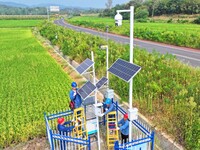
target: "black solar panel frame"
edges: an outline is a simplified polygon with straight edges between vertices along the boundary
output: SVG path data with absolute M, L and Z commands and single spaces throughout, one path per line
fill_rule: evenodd
M 86 106 L 95 104 L 95 96 L 90 96 L 86 98 L 82 103 L 82 105 Z
M 77 91 L 79 95 L 80 95 L 83 100 L 85 100 L 96 88 L 96 86 L 95 86 L 89 81 L 87 82 L 79 89 L 77 90 L 79 91 Z
M 113 65 L 107 70 L 111 73 L 123 80 L 127 82 L 131 82 L 130 81 L 141 69 L 141 67 L 135 64 L 131 63 L 119 58 L 119 59 L 116 60 L 113 64 Z
M 82 74 L 88 70 L 94 63 L 93 61 L 88 58 L 82 62 L 76 69 L 80 74 Z
M 97 87 L 97 89 L 100 89 L 106 83 L 108 82 L 108 79 L 106 77 L 103 77 L 97 82 L 96 87 Z M 102 81 L 104 81 L 102 85 Z M 98 87 L 99 84 L 101 85 Z M 105 81 L 105 80 L 107 80 Z M 101 83 L 101 84 L 100 83 Z

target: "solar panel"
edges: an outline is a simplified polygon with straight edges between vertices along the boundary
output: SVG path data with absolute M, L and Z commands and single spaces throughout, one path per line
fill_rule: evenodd
M 79 95 L 80 95 L 83 100 L 84 100 L 97 88 L 89 81 L 85 84 L 77 91 Z
M 99 89 L 109 80 L 105 77 L 102 77 L 98 82 L 96 85 L 97 89 Z
M 133 78 L 141 69 L 141 67 L 136 65 L 132 63 L 130 63 L 124 60 L 120 59 L 119 59 L 107 70 L 111 73 L 118 77 L 127 82 L 129 82 L 131 78 Z
M 86 98 L 82 103 L 84 106 L 91 105 L 95 104 L 95 96 L 90 96 Z
M 76 69 L 80 74 L 82 74 L 90 68 L 94 63 L 93 61 L 87 58 L 87 59 L 82 62 Z

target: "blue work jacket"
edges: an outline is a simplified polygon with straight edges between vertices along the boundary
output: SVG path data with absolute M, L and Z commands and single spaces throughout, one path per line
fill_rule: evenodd
M 112 111 L 115 111 L 115 108 L 113 103 L 112 102 L 108 108 L 106 104 L 105 108 L 109 109 L 105 112 L 104 113 L 105 115 Z
M 77 92 L 78 88 L 76 91 L 76 95 L 74 97 L 74 91 L 72 90 L 70 90 L 70 98 L 75 104 L 75 109 L 81 107 L 82 100 L 80 96 Z
M 120 125 L 121 123 L 120 130 L 123 135 L 128 135 L 129 133 L 129 121 L 127 120 L 125 121 L 123 117 L 118 123 Z
M 62 125 L 60 124 L 59 123 L 57 127 L 59 131 L 69 133 L 67 132 L 71 132 L 73 130 L 74 126 L 70 126 L 66 127 L 65 125 L 69 124 L 72 122 L 70 121 L 66 122 Z

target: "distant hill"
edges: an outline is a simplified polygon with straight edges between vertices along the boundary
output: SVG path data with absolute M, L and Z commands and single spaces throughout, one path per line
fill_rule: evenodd
M 0 1 L 0 15 L 45 15 L 47 14 L 47 10 L 46 8 L 50 6 L 59 6 L 60 8 L 60 10 L 59 14 L 65 14 L 67 13 L 71 15 L 79 15 L 85 13 L 98 13 L 103 11 L 100 9 L 84 7 L 76 7 L 70 6 L 60 5 L 53 3 L 42 3 L 35 5 L 27 5 L 18 3 L 10 2 L 4 2 Z
M 6 2 L 0 1 L 0 5 L 2 5 L 10 7 L 19 7 L 23 8 L 30 7 L 28 8 L 42 7 L 57 6 L 59 6 L 61 10 L 62 9 L 67 9 L 65 8 L 70 9 L 74 9 L 85 10 L 94 9 L 92 8 L 88 8 L 76 7 L 70 6 L 60 5 L 52 3 L 42 3 L 35 5 L 28 5 L 12 2 Z
M 58 6 L 62 9 L 67 7 L 63 5 L 51 4 L 47 3 L 43 3 L 35 5 L 28 5 L 12 2 L 6 2 L 0 1 L 0 5 L 8 6 L 13 7 L 19 7 L 23 8 L 28 7 L 32 8 L 37 7 L 43 7 L 54 6 Z
M 63 9 L 67 7 L 68 6 L 61 5 L 50 3 L 40 3 L 40 4 L 28 6 L 31 7 L 44 7 L 55 6 L 59 6 L 61 10 L 62 9 Z
M 29 6 L 23 4 L 12 2 L 4 2 L 0 1 L 0 5 L 3 5 L 13 7 L 21 7 L 24 8 Z

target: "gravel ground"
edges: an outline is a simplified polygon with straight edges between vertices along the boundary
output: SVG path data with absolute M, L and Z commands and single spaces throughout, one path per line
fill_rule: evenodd
M 49 147 L 48 141 L 47 143 L 46 137 L 41 137 L 43 138 L 36 138 L 27 142 L 23 143 L 21 143 L 12 147 L 12 146 L 5 149 L 3 150 L 47 150 L 51 149 Z

